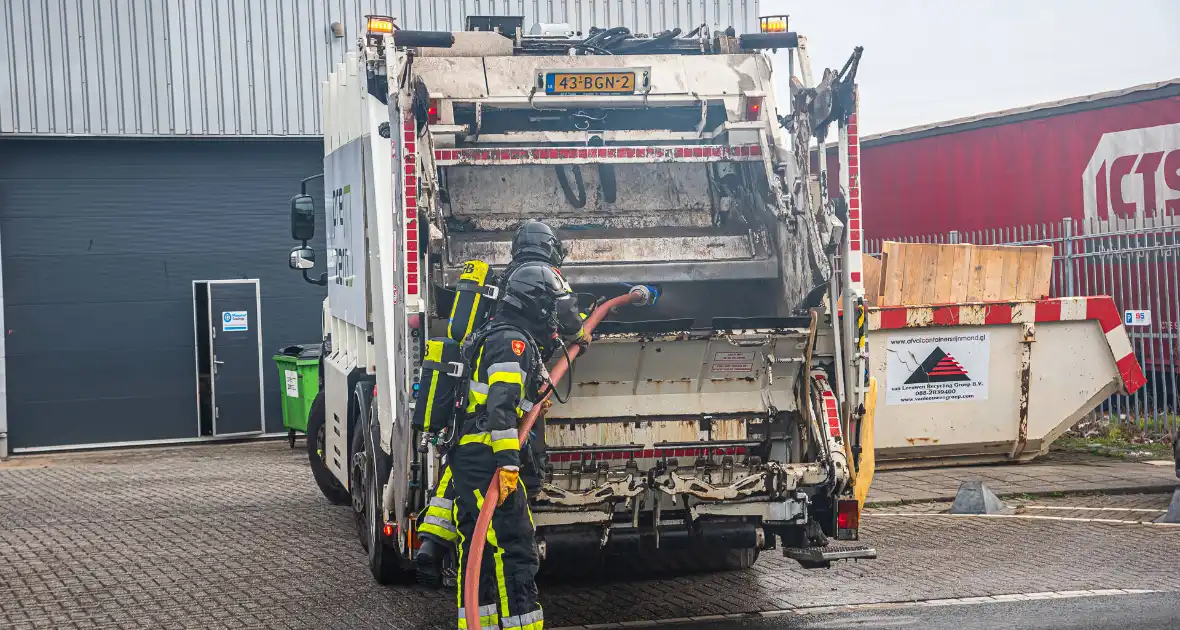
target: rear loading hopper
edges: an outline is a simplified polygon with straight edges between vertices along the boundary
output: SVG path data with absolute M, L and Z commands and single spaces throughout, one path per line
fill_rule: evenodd
M 1046 452 L 1053 441 L 1112 394 L 1136 392 L 1145 381 L 1112 298 L 1103 296 L 937 306 L 905 306 L 870 308 L 867 320 L 870 370 L 881 386 L 875 433 L 877 462 L 885 467 L 892 467 L 1030 460 Z

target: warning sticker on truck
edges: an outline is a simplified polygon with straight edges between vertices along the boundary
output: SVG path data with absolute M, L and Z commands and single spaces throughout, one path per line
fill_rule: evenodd
M 888 339 L 886 350 L 886 405 L 977 400 L 986 400 L 988 396 L 990 339 L 989 333 L 972 333 L 922 336 Z
M 750 374 L 754 372 L 754 361 L 755 353 L 751 351 L 747 352 L 735 351 L 721 351 L 714 353 L 712 366 L 710 371 L 714 374 Z

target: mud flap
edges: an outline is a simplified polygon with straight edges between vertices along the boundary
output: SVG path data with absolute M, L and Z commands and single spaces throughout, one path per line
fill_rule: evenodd
M 875 463 L 874 422 L 878 391 L 876 378 L 870 378 L 869 385 L 864 404 L 865 412 L 861 420 L 860 433 L 860 447 L 861 455 L 860 460 L 855 465 L 853 486 L 854 494 L 862 511 L 875 473 Z

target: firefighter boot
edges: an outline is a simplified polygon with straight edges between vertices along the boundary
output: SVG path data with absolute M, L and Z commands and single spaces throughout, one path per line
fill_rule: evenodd
M 433 588 L 438 588 L 442 586 L 442 577 L 441 570 L 443 557 L 447 552 L 446 545 L 432 536 L 427 535 L 422 537 L 421 545 L 414 557 L 417 580 L 420 584 Z

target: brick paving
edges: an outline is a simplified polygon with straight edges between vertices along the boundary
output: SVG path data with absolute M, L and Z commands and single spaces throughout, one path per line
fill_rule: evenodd
M 372 583 L 347 508 L 330 507 L 318 494 L 301 453 L 276 442 L 17 460 L 0 465 L 0 628 L 454 628 L 454 594 L 411 587 L 382 588 Z M 1119 588 L 1180 589 L 1175 563 L 1180 554 L 1180 530 L 1154 527 L 1054 521 L 877 517 L 866 513 L 861 533 L 879 549 L 880 560 L 809 572 L 769 551 L 751 571 L 707 574 L 658 573 L 645 566 L 623 566 L 611 572 L 541 582 L 550 627 L 749 612 L 808 606 L 996 595 L 1025 592 Z M 1159 498 L 1111 506 L 1146 505 Z
M 877 472 L 867 501 L 873 504 L 952 500 L 962 481 L 981 480 L 998 495 L 1045 494 L 1068 492 L 1168 492 L 1180 486 L 1174 467 L 1127 461 L 1086 454 L 1052 452 L 1028 463 L 907 470 L 886 470 Z

